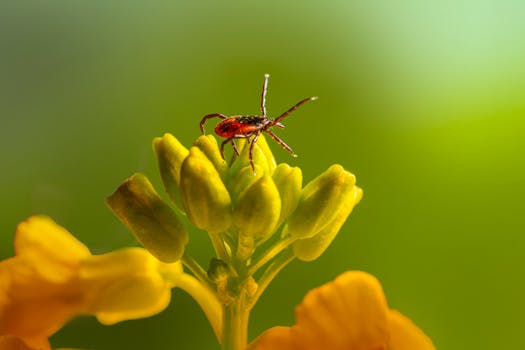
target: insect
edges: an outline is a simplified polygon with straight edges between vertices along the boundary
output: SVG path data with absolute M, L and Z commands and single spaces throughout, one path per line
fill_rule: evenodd
M 273 127 L 283 128 L 285 127 L 280 121 L 289 115 L 299 107 L 309 101 L 318 99 L 316 96 L 306 98 L 300 101 L 276 118 L 274 119 L 267 117 L 266 112 L 266 96 L 268 84 L 269 74 L 265 74 L 261 97 L 261 115 L 242 115 L 228 116 L 218 113 L 209 114 L 204 116 L 200 122 L 200 129 L 203 135 L 205 134 L 204 125 L 207 120 L 216 117 L 222 119 L 216 126 L 214 130 L 217 135 L 226 139 L 221 143 L 220 151 L 222 158 L 225 159 L 224 154 L 224 146 L 230 142 L 235 153 L 238 157 L 240 153 L 235 143 L 235 139 L 246 139 L 249 143 L 249 159 L 252 170 L 256 173 L 253 160 L 253 148 L 260 134 L 263 132 L 267 134 L 271 137 L 293 156 L 297 156 L 293 150 L 282 140 L 269 129 Z

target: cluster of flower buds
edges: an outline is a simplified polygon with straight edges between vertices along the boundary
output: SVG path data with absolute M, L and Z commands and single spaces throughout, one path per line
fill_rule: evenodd
M 200 136 L 188 151 L 171 133 L 154 139 L 153 144 L 165 189 L 176 210 L 161 198 L 144 175 L 136 174 L 124 182 L 107 200 L 108 205 L 146 248 L 159 259 L 166 262 L 177 261 L 183 254 L 189 236 L 182 220 L 184 216 L 195 226 L 208 232 L 220 258 L 226 256 L 235 261 L 248 263 L 257 248 L 270 240 L 286 241 L 296 258 L 306 261 L 314 260 L 322 254 L 329 245 L 362 195 L 362 190 L 355 185 L 355 176 L 338 165 L 332 165 L 322 174 L 303 187 L 301 169 L 284 164 L 277 164 L 265 139 L 261 136 L 253 148 L 254 171 L 249 164 L 249 144 L 243 140 L 239 141 L 240 156 L 233 158 L 230 164 L 223 160 L 216 140 L 212 135 Z M 281 233 L 276 237 L 275 233 L 281 227 Z

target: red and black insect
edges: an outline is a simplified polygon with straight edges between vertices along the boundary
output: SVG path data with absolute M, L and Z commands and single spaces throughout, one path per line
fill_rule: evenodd
M 262 131 L 271 137 L 295 157 L 297 156 L 289 146 L 269 129 L 274 126 L 281 128 L 286 127 L 280 121 L 286 117 L 306 102 L 317 99 L 317 97 L 311 97 L 301 100 L 288 110 L 276 118 L 272 119 L 266 116 L 266 109 L 265 105 L 269 74 L 265 74 L 261 97 L 261 116 L 253 115 L 243 116 L 245 115 L 237 115 L 228 117 L 219 113 L 205 115 L 200 122 L 200 128 L 203 135 L 205 134 L 204 125 L 208 119 L 217 117 L 223 119 L 214 129 L 215 133 L 219 136 L 226 138 L 221 144 L 220 150 L 222 158 L 225 159 L 224 154 L 224 145 L 231 142 L 234 151 L 237 156 L 241 155 L 235 143 L 235 139 L 245 138 L 250 143 L 249 156 L 250 165 L 255 173 L 252 153 L 254 145 Z

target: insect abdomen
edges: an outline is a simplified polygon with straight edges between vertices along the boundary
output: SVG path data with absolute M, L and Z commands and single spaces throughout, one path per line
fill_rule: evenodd
M 256 116 L 234 116 L 223 120 L 215 127 L 215 133 L 220 136 L 227 138 L 232 137 L 235 135 L 243 134 L 244 135 L 248 134 L 259 129 L 264 125 L 262 122 L 263 118 Z

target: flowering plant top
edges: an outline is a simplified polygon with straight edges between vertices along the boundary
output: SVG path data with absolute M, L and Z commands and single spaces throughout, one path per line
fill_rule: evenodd
M 160 195 L 145 175 L 137 173 L 126 180 L 105 200 L 109 207 L 145 248 L 127 248 L 95 256 L 81 243 L 51 219 L 43 216 L 32 217 L 19 225 L 15 237 L 15 256 L 0 262 L 0 349 L 50 349 L 48 338 L 77 314 L 92 314 L 103 324 L 150 316 L 163 310 L 169 303 L 171 288 L 178 287 L 190 294 L 204 312 L 223 350 L 312 350 L 316 349 L 349 350 L 387 349 L 392 350 L 435 350 L 431 340 L 405 316 L 389 308 L 379 282 L 366 272 L 348 271 L 331 282 L 309 292 L 296 310 L 296 324 L 290 327 L 272 327 L 252 341 L 248 341 L 248 323 L 251 310 L 269 284 L 285 266 L 295 259 L 311 261 L 323 255 L 363 194 L 352 174 L 336 163 L 304 186 L 301 168 L 277 163 L 262 133 L 267 134 L 293 154 L 290 148 L 268 129 L 273 126 L 284 127 L 280 121 L 304 103 L 316 98 L 304 99 L 275 119 L 266 118 L 265 98 L 268 76 L 265 76 L 261 101 L 262 117 L 207 115 L 201 120 L 201 131 L 204 121 L 212 117 L 221 117 L 217 134 L 226 138 L 219 146 L 214 136 L 204 135 L 197 138 L 188 150 L 171 133 L 155 138 L 152 142 L 167 199 Z M 206 231 L 215 252 L 204 265 L 193 257 L 186 247 L 191 237 L 189 225 Z M 234 151 L 230 161 L 225 161 L 223 149 L 230 142 Z

